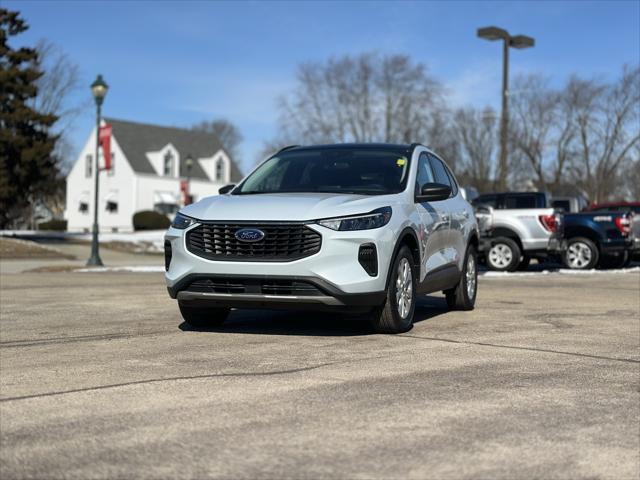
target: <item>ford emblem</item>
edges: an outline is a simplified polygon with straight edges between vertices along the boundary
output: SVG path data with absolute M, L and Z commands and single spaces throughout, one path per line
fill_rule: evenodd
M 244 228 L 239 230 L 235 234 L 235 238 L 240 241 L 245 242 L 251 242 L 249 243 L 257 242 L 261 240 L 265 237 L 265 233 L 259 229 L 249 228 Z

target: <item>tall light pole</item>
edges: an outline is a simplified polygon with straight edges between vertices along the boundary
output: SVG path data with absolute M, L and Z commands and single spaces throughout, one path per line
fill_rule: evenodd
M 96 122 L 96 136 L 95 159 L 95 171 L 94 176 L 95 180 L 94 199 L 94 219 L 92 233 L 91 255 L 87 262 L 88 266 L 103 266 L 99 253 L 98 231 L 99 233 L 98 222 L 99 198 L 99 153 L 100 141 L 101 107 L 108 90 L 108 86 L 101 76 L 103 75 L 98 75 L 96 79 L 91 85 L 92 94 L 95 100 L 97 109 Z
M 509 47 L 520 49 L 528 48 L 534 46 L 535 42 L 533 38 L 523 35 L 511 36 L 506 30 L 492 26 L 478 29 L 477 36 L 490 41 L 503 40 L 503 67 L 502 90 L 502 108 L 500 130 L 500 148 L 498 168 L 498 176 L 496 188 L 503 191 L 507 188 L 508 154 L 508 130 L 509 126 L 508 97 L 509 96 L 508 85 Z

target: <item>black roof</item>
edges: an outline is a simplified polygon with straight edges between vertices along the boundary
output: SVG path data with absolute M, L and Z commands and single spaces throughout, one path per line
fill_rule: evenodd
M 409 151 L 419 144 L 402 144 L 380 143 L 341 143 L 337 144 L 312 145 L 306 146 L 293 146 L 285 147 L 284 150 L 289 151 L 299 151 L 323 149 L 327 150 L 332 149 L 343 149 L 347 148 L 352 149 L 369 149 L 395 151 Z
M 106 122 L 112 126 L 112 133 L 125 154 L 133 170 L 139 173 L 158 174 L 147 158 L 146 153 L 160 150 L 171 142 L 182 158 L 191 153 L 194 159 L 210 157 L 218 151 L 224 149 L 218 138 L 214 134 L 179 128 L 154 125 L 108 118 L 104 118 Z M 207 176 L 198 161 L 194 163 L 191 173 L 192 178 L 208 180 Z M 237 182 L 243 177 L 232 157 L 230 177 L 231 182 Z M 180 161 L 180 176 L 187 176 L 185 163 Z

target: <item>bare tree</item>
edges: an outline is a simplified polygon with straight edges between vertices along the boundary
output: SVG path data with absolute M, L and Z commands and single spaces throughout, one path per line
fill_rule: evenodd
M 74 151 L 69 135 L 74 122 L 84 109 L 89 108 L 92 102 L 89 97 L 85 103 L 74 101 L 73 97 L 80 86 L 80 76 L 78 66 L 72 62 L 68 56 L 54 44 L 42 39 L 36 46 L 38 67 L 43 73 L 35 82 L 37 92 L 30 102 L 30 107 L 44 114 L 53 116 L 57 118 L 56 122 L 49 128 L 51 137 L 55 138 L 55 144 L 51 156 L 56 166 L 46 184 L 46 188 L 40 189 L 37 195 L 31 196 L 28 209 L 33 210 L 37 204 L 49 210 L 54 216 L 61 217 L 64 209 L 65 195 L 65 173 L 72 163 Z M 24 212 L 23 216 L 28 217 L 33 214 Z
M 640 67 L 632 68 L 625 67 L 619 79 L 612 86 L 593 80 L 588 80 L 572 77 L 565 92 L 575 108 L 575 121 L 577 133 L 574 143 L 576 157 L 572 164 L 572 175 L 575 180 L 588 194 L 592 201 L 602 201 L 618 193 L 619 186 L 617 181 L 621 170 L 632 161 L 632 155 L 640 140 Z
M 347 56 L 321 63 L 310 63 L 299 66 L 296 89 L 290 94 L 280 99 L 280 137 L 297 139 L 297 143 L 356 142 L 370 142 L 374 141 L 406 143 L 417 141 L 424 141 L 434 123 L 435 111 L 442 107 L 442 86 L 428 74 L 424 65 L 412 63 L 408 56 L 400 55 L 381 56 L 372 53 L 367 53 L 355 57 Z
M 470 108 L 456 110 L 453 122 L 453 127 L 461 152 L 458 173 L 465 182 L 475 187 L 481 192 L 491 191 L 493 184 L 495 163 L 494 158 L 497 138 L 496 133 L 496 113 L 488 107 L 482 111 Z
M 239 154 L 239 147 L 243 140 L 243 137 L 236 125 L 227 120 L 222 118 L 218 118 L 211 121 L 204 121 L 194 125 L 191 130 L 201 131 L 212 134 L 218 138 L 225 149 L 229 154 L 232 157 L 237 161 Z

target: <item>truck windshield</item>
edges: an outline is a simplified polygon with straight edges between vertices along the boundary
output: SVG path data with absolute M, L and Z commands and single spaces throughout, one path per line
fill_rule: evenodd
M 232 194 L 303 193 L 326 193 L 376 195 L 398 193 L 405 189 L 409 168 L 409 151 L 399 149 L 347 148 L 343 149 L 331 148 L 306 149 L 285 151 L 267 160 L 250 175 Z

